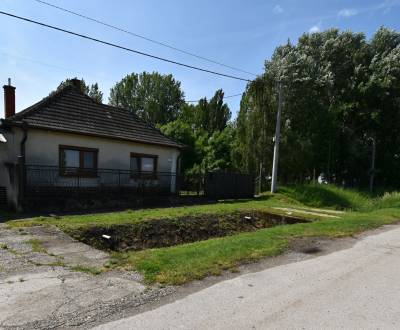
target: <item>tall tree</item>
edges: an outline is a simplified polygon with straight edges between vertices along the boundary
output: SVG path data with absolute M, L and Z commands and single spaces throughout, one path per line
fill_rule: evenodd
M 211 134 L 216 131 L 221 131 L 226 128 L 229 121 L 231 117 L 231 113 L 228 105 L 224 101 L 224 92 L 220 88 L 209 101 L 205 98 L 200 99 L 197 105 L 187 105 L 182 108 L 182 112 L 179 117 L 185 121 L 190 121 L 194 125 L 195 129 L 200 129 L 205 131 Z
M 163 125 L 176 119 L 179 113 L 181 107 L 184 103 L 184 94 L 180 86 L 180 82 L 175 80 L 172 75 L 162 75 L 156 72 L 150 73 L 144 72 L 139 74 L 134 73 L 130 74 L 125 77 L 113 87 L 111 88 L 109 100 L 110 105 L 123 107 L 130 110 L 141 118 L 154 124 Z
M 209 132 L 221 131 L 225 129 L 229 120 L 231 116 L 230 110 L 228 106 L 224 101 L 224 92 L 220 88 L 210 100 L 208 107 L 209 107 Z
M 99 103 L 102 103 L 103 95 L 104 94 L 100 91 L 97 83 L 93 83 L 95 84 L 91 84 L 87 91 L 88 96 L 92 98 L 94 100 Z
M 280 180 L 292 182 L 310 179 L 314 174 L 326 173 L 331 182 L 349 185 L 365 186 L 368 180 L 371 157 L 371 137 L 376 140 L 378 152 L 376 162 L 379 171 L 377 175 L 378 182 L 400 186 L 400 172 L 396 170 L 400 165 L 400 100 L 400 36 L 397 32 L 382 28 L 374 36 L 371 41 L 367 41 L 362 33 L 343 32 L 333 29 L 318 33 L 303 34 L 296 45 L 289 43 L 276 49 L 271 59 L 265 62 L 265 74 L 249 84 L 242 99 L 240 111 L 236 123 L 237 131 L 233 161 L 242 169 L 257 173 L 261 162 L 270 174 L 270 161 L 272 152 L 276 107 L 277 81 L 283 82 L 284 102 L 281 139 Z

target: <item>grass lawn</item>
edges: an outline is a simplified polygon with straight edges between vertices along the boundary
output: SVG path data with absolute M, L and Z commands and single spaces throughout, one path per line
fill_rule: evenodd
M 276 196 L 266 195 L 257 200 L 226 201 L 212 204 L 164 208 L 154 208 L 135 210 L 129 210 L 117 212 L 100 213 L 55 217 L 39 217 L 7 222 L 11 227 L 22 227 L 40 225 L 55 225 L 64 230 L 72 230 L 84 226 L 99 225 L 110 226 L 116 224 L 126 224 L 144 221 L 151 219 L 173 219 L 179 217 L 192 216 L 208 214 L 228 214 L 233 212 L 250 210 L 265 209 L 277 206 L 284 207 L 290 205 L 302 205 L 282 194 L 277 194 Z M 276 213 L 280 213 L 277 209 Z
M 42 217 L 8 222 L 9 226 L 16 227 L 35 225 L 55 225 L 66 231 L 97 225 L 109 226 L 115 224 L 140 222 L 158 218 L 173 219 L 178 217 L 193 216 L 203 214 L 227 214 L 238 211 L 265 210 L 281 213 L 273 207 L 288 207 L 298 209 L 319 208 L 347 210 L 336 218 L 326 218 L 303 213 L 293 214 L 316 220 L 310 223 L 278 226 L 234 235 L 164 248 L 112 253 L 110 260 L 106 267 L 111 268 L 118 267 L 139 270 L 148 282 L 157 282 L 165 284 L 180 284 L 212 274 L 219 274 L 224 270 L 234 270 L 239 264 L 254 261 L 264 257 L 277 255 L 287 250 L 290 240 L 300 237 L 314 236 L 335 237 L 347 236 L 395 222 L 400 218 L 400 194 L 393 193 L 377 198 L 373 198 L 359 192 L 321 185 L 315 186 L 283 187 L 279 194 L 272 196 L 267 194 L 258 200 L 231 202 L 227 201 L 209 205 L 129 211 L 52 218 Z

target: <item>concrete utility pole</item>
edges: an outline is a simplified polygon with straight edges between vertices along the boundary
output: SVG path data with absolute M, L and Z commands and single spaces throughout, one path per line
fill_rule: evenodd
M 280 80 L 278 83 L 278 110 L 277 114 L 276 127 L 274 141 L 274 145 L 273 166 L 272 170 L 271 189 L 271 193 L 275 193 L 277 189 L 277 180 L 278 168 L 279 154 L 280 132 L 281 121 L 282 103 L 282 84 Z
M 370 191 L 372 194 L 373 190 L 374 183 L 375 167 L 375 162 L 376 146 L 376 142 L 374 138 L 370 137 L 370 139 L 372 142 L 372 150 L 371 161 L 370 180 L 369 185 Z

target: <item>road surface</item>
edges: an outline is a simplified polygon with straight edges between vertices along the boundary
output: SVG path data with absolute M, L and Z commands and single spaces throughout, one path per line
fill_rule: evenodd
M 247 274 L 219 283 L 171 303 L 143 313 L 99 326 L 97 329 L 231 329 L 335 329 L 339 328 L 352 329 L 400 329 L 400 226 L 391 226 L 390 230 L 380 231 L 373 235 L 362 238 L 353 247 L 322 256 L 272 268 L 255 273 Z

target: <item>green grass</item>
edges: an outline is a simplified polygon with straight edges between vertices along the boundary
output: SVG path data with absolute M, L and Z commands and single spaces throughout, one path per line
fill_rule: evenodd
M 68 268 L 71 270 L 77 272 L 82 272 L 93 275 L 99 275 L 102 271 L 99 269 L 95 267 L 86 266 L 82 265 L 78 265 L 74 266 Z
M 46 249 L 43 247 L 41 241 L 37 239 L 31 239 L 29 240 L 24 243 L 31 245 L 32 251 L 33 252 L 43 253 L 47 253 Z
M 171 247 L 134 252 L 114 253 L 110 262 L 112 266 L 139 270 L 148 282 L 157 282 L 165 284 L 181 284 L 196 279 L 200 279 L 210 275 L 218 275 L 224 270 L 234 269 L 240 264 L 255 261 L 261 258 L 278 255 L 287 249 L 290 240 L 301 237 L 328 237 L 332 238 L 353 235 L 363 231 L 376 228 L 384 224 L 390 224 L 400 219 L 400 209 L 386 209 L 368 213 L 350 213 L 339 219 L 330 219 L 318 221 L 311 223 L 279 226 L 246 233 Z
M 318 207 L 323 207 L 342 210 L 344 209 L 351 210 L 359 210 L 368 208 L 373 204 L 373 200 L 368 195 L 355 190 L 341 188 L 331 185 L 298 185 L 292 186 L 283 187 L 280 192 L 289 197 L 299 202 L 309 206 Z
M 274 206 L 287 206 L 288 204 L 295 205 L 295 201 L 291 200 L 284 195 L 278 194 L 273 196 L 269 194 L 258 200 L 224 201 L 218 203 L 203 205 L 163 208 L 156 208 L 136 210 L 128 210 L 119 212 L 97 213 L 91 214 L 56 217 L 39 217 L 21 220 L 11 221 L 7 222 L 9 226 L 14 228 L 41 225 L 55 225 L 64 230 L 71 230 L 85 226 L 97 225 L 110 226 L 116 224 L 134 223 L 151 219 L 173 219 L 179 217 L 194 216 L 198 215 L 211 214 L 220 215 L 240 211 L 263 209 L 267 209 Z
M 165 284 L 181 284 L 196 279 L 200 279 L 210 275 L 217 275 L 226 270 L 235 271 L 240 264 L 254 261 L 265 257 L 278 255 L 287 249 L 291 240 L 301 237 L 328 237 L 332 238 L 352 235 L 384 225 L 396 222 L 400 217 L 400 193 L 395 192 L 378 197 L 372 197 L 367 194 L 352 190 L 343 189 L 328 185 L 303 185 L 283 187 L 276 195 L 265 194 L 257 200 L 241 201 L 225 201 L 209 205 L 168 208 L 160 208 L 84 215 L 68 216 L 56 218 L 43 217 L 7 222 L 12 227 L 21 227 L 35 225 L 55 225 L 67 232 L 94 225 L 111 226 L 115 224 L 134 223 L 154 219 L 174 219 L 178 217 L 192 216 L 208 214 L 221 215 L 239 211 L 264 210 L 280 213 L 275 207 L 286 207 L 303 209 L 312 208 L 322 208 L 336 210 L 347 210 L 342 214 L 338 214 L 339 218 L 327 218 L 293 212 L 293 216 L 297 215 L 313 219 L 314 222 L 280 226 L 218 238 L 165 248 L 151 249 L 135 252 L 113 253 L 107 266 L 109 268 L 135 269 L 142 273 L 148 282 L 157 282 Z M 75 270 L 94 274 L 101 270 L 76 265 Z

